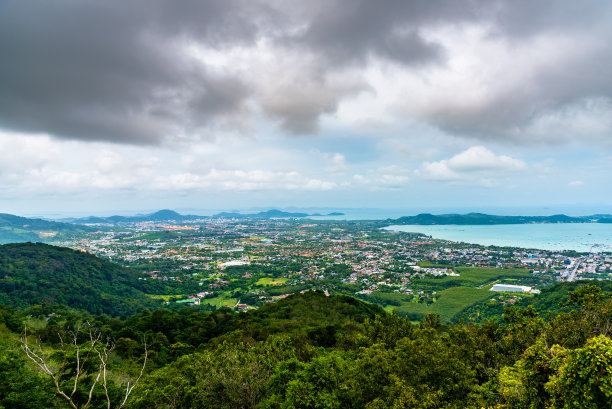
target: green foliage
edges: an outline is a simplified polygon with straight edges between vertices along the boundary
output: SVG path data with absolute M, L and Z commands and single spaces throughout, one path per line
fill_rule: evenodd
M 524 300 L 519 304 L 522 306 L 531 305 L 539 311 L 551 311 L 555 313 L 562 311 L 569 311 L 571 308 L 570 304 L 575 304 L 573 301 L 569 303 L 569 294 L 585 286 L 593 285 L 593 281 L 577 281 L 560 283 L 542 289 L 540 294 L 536 297 Z M 612 281 L 597 281 L 597 287 L 603 292 L 612 292 Z
M 263 344 L 255 345 L 224 343 L 213 349 L 190 355 L 184 355 L 175 362 L 152 373 L 135 391 L 131 407 L 142 408 L 252 408 L 268 394 L 268 382 L 277 363 L 292 358 L 293 350 L 286 338 L 276 337 Z
M 51 382 L 46 378 L 31 368 L 23 353 L 18 348 L 16 345 L 9 345 L 0 343 L 0 407 L 19 409 L 34 408 L 51 408 L 55 407 L 55 397 L 48 391 L 52 389 Z
M 318 357 L 309 362 L 304 364 L 294 360 L 282 364 L 270 383 L 272 395 L 270 399 L 261 405 L 265 408 L 304 408 L 333 409 L 347 407 L 345 402 L 347 390 L 345 380 L 347 374 L 350 370 L 351 361 L 347 361 L 340 352 L 335 351 Z M 290 367 L 292 373 L 287 373 Z
M 585 408 L 592 409 L 608 407 L 612 407 L 612 339 L 602 334 L 587 341 L 586 345 L 582 348 L 563 353 L 557 353 L 555 361 L 556 373 L 546 385 L 547 390 L 552 394 L 552 406 L 560 408 Z
M 567 305 L 576 305 L 584 309 L 592 309 L 604 299 L 604 294 L 601 293 L 601 288 L 597 286 L 593 285 L 586 285 L 579 288 L 569 294 L 567 302 L 559 304 L 562 306 Z
M 508 407 L 551 408 L 603 408 L 612 406 L 612 340 L 604 335 L 600 335 L 587 341 L 584 347 L 571 350 L 556 345 L 549 349 L 541 339 L 528 348 L 514 366 L 504 368 L 500 374 L 501 392 Z

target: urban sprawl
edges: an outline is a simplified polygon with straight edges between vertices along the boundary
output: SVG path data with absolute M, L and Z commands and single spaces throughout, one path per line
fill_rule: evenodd
M 608 279 L 611 272 L 612 253 L 585 253 L 485 246 L 439 240 L 424 235 L 385 230 L 380 221 L 342 221 L 299 219 L 227 219 L 221 218 L 180 222 L 152 222 L 126 223 L 112 226 L 101 224 L 98 231 L 57 244 L 89 252 L 134 269 L 147 284 L 148 294 L 168 304 L 176 303 L 242 310 L 252 309 L 299 291 L 312 289 L 355 296 L 418 318 L 428 312 L 441 312 L 448 319 L 473 302 L 487 300 L 491 303 L 512 304 L 520 297 L 533 296 L 542 288 L 560 281 L 572 281 L 580 279 Z

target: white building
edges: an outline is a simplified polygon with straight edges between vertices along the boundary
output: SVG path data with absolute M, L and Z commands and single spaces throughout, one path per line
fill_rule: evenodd
M 496 284 L 492 286 L 491 291 L 510 292 L 534 293 L 539 293 L 540 291 L 536 289 L 532 290 L 532 287 L 526 286 L 515 285 L 505 284 Z

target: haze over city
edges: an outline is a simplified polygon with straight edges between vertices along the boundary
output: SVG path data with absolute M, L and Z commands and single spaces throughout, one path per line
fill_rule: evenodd
M 532 213 L 561 212 L 577 213 L 612 212 L 610 182 L 612 171 L 612 3 L 605 1 L 307 1 L 101 1 L 97 2 L 8 0 L 0 3 L 0 208 L 7 213 L 48 215 L 81 212 L 100 214 L 148 209 L 237 209 L 277 207 L 428 209 L 533 209 Z

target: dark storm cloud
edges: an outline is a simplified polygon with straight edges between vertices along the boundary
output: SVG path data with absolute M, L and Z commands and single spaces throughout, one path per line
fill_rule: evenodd
M 231 75 L 211 74 L 204 64 L 196 64 L 177 49 L 181 42 L 192 42 L 221 50 L 237 44 L 249 46 L 266 36 L 286 45 L 325 57 L 305 82 L 313 88 L 301 93 L 307 99 L 284 108 L 265 102 L 266 110 L 290 132 L 301 133 L 315 132 L 319 116 L 334 111 L 339 101 L 348 94 L 344 87 L 331 85 L 318 91 L 315 85 L 326 72 L 333 72 L 338 64 L 353 61 L 363 62 L 370 53 L 403 62 L 417 64 L 438 59 L 442 53 L 439 47 L 423 40 L 419 32 L 419 24 L 426 20 L 452 17 L 453 13 L 466 14 L 452 1 L 444 1 L 440 9 L 427 2 L 323 2 L 311 5 L 246 0 L 218 1 L 84 1 L 68 0 L 49 2 L 7 0 L 0 6 L 0 125 L 5 128 L 34 133 L 42 132 L 66 138 L 148 144 L 156 143 L 176 133 L 191 133 L 224 117 L 244 113 L 244 100 L 251 97 L 253 78 L 236 78 Z M 307 32 L 298 36 L 287 34 L 294 24 L 308 26 Z M 288 72 L 293 69 L 290 63 L 284 63 Z
M 282 0 L 131 0 L 59 0 L 53 1 L 7 0 L 0 2 L 0 127 L 30 133 L 41 132 L 64 138 L 139 144 L 157 144 L 179 135 L 197 138 L 209 125 L 239 123 L 249 115 L 250 102 L 290 133 L 316 133 L 320 116 L 334 113 L 342 100 L 366 89 L 377 93 L 362 77 L 340 82 L 343 70 L 358 70 L 374 60 L 390 61 L 408 71 L 417 70 L 425 74 L 431 67 L 444 68 L 449 51 L 427 37 L 427 30 L 475 23 L 488 28 L 491 36 L 510 42 L 528 42 L 544 33 L 568 33 L 593 38 L 612 34 L 609 1 L 529 0 L 383 0 L 379 1 L 357 0 L 286 1 Z M 527 124 L 543 112 L 589 98 L 611 98 L 612 53 L 609 47 L 587 55 L 570 67 L 558 67 L 534 74 L 527 88 L 497 95 L 480 106 L 442 105 L 422 118 L 453 133 L 483 138 L 504 136 Z M 254 67 L 253 72 L 227 70 L 223 73 L 185 53 L 186 44 L 196 44 L 221 53 L 235 46 L 254 48 L 264 38 L 277 57 L 267 62 L 275 67 Z M 286 73 L 293 86 L 265 75 L 265 71 Z M 284 50 L 295 58 L 280 53 Z
M 196 39 L 221 47 L 227 43 L 248 42 L 253 38 L 254 22 L 235 10 L 247 13 L 250 6 L 233 1 L 178 1 L 66 1 L 43 2 L 23 0 L 9 1 L 0 3 L 0 125 L 25 132 L 46 132 L 60 137 L 133 143 L 155 143 L 182 127 L 181 123 L 205 124 L 221 116 L 233 114 L 240 109 L 249 89 L 239 80 L 228 75 L 210 74 L 204 66 L 194 63 L 179 52 L 180 40 Z
M 420 30 L 433 24 L 468 21 L 477 18 L 481 12 L 480 7 L 473 7 L 474 1 L 463 2 L 450 0 L 429 1 L 425 0 L 404 1 L 400 0 L 389 0 L 375 1 L 361 0 L 347 1 L 331 0 L 315 6 L 307 30 L 301 35 L 294 39 L 326 57 L 332 63 L 362 63 L 370 56 L 382 57 L 405 64 L 420 64 L 438 60 L 444 53 L 437 44 L 431 43 L 422 38 Z
M 527 0 L 500 0 L 491 2 L 491 6 L 485 16 L 496 27 L 493 31 L 497 31 L 503 35 L 518 38 L 523 38 L 540 34 L 544 31 L 555 30 L 561 32 L 576 30 L 580 31 L 587 30 L 599 21 L 609 18 L 610 2 L 606 0 L 585 0 L 581 1 L 563 0 L 541 0 L 537 1 Z

